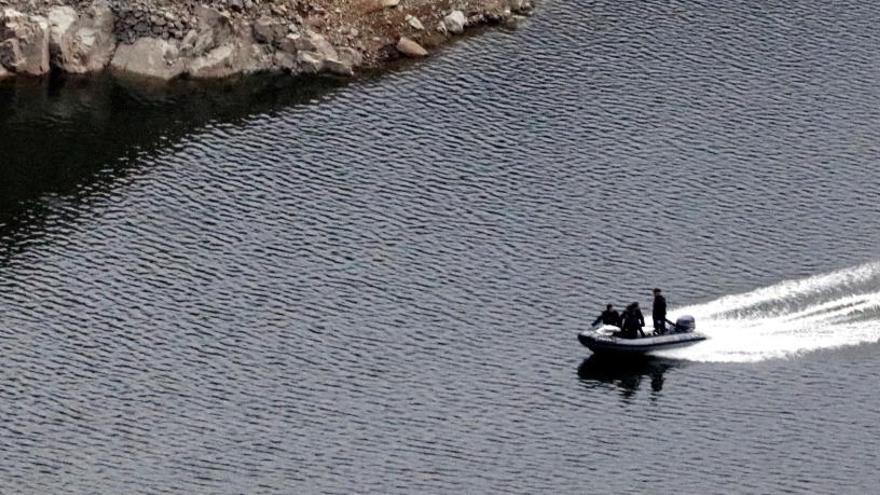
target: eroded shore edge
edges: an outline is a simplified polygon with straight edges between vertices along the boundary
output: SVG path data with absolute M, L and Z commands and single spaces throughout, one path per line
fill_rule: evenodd
M 359 70 L 380 68 L 399 57 L 424 57 L 470 28 L 493 24 L 516 27 L 534 10 L 532 0 L 136 0 L 0 0 L 0 79 L 16 77 L 44 77 L 51 73 L 86 74 L 110 70 L 115 75 L 161 81 L 177 79 L 222 79 L 245 74 L 266 73 L 354 75 Z

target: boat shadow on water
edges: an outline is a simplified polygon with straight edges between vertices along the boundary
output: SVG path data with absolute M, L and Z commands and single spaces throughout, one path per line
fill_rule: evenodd
M 614 385 L 620 388 L 626 396 L 632 396 L 641 386 L 643 381 L 649 380 L 652 392 L 660 392 L 664 384 L 666 372 L 682 365 L 680 361 L 647 355 L 629 356 L 593 354 L 582 362 L 577 369 L 578 376 L 581 382 L 591 388 L 596 386 L 609 385 Z

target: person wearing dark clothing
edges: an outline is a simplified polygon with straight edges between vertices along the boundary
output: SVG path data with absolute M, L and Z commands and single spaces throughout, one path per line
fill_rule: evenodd
M 591 326 L 596 326 L 600 321 L 604 325 L 611 325 L 619 327 L 621 326 L 620 315 L 617 311 L 613 309 L 613 304 L 608 304 L 605 311 L 602 312 L 599 317 L 598 316 Z
M 661 289 L 656 288 L 653 289 L 654 299 L 653 304 L 652 317 L 654 324 L 654 332 L 661 335 L 666 332 L 666 317 L 667 307 L 665 298 L 661 293 Z
M 621 336 L 625 338 L 637 338 L 640 334 L 643 338 L 646 336 L 642 328 L 645 326 L 644 318 L 636 301 L 627 307 L 622 317 L 622 329 Z

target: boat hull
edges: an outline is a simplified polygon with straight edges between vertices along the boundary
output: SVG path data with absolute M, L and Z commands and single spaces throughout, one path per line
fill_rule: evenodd
M 638 354 L 645 354 L 649 352 L 685 347 L 707 339 L 706 335 L 696 332 L 674 333 L 658 336 L 652 336 L 632 339 L 617 337 L 607 333 L 592 331 L 583 331 L 578 336 L 578 340 L 585 346 L 595 353 Z

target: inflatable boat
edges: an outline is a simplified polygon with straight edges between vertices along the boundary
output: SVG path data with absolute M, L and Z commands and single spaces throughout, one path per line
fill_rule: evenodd
M 595 353 L 612 353 L 643 354 L 655 351 L 682 347 L 694 344 L 707 338 L 704 334 L 696 332 L 695 319 L 690 316 L 682 316 L 672 325 L 668 325 L 665 332 L 658 335 L 650 332 L 646 337 L 632 338 L 625 338 L 620 336 L 620 328 L 609 325 L 603 325 L 596 329 L 585 330 L 578 335 L 578 340 L 585 346 Z

